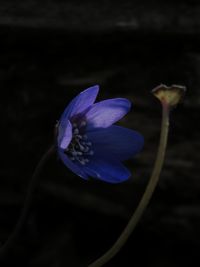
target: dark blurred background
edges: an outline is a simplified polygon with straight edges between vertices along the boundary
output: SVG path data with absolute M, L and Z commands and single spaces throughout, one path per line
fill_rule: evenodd
M 55 155 L 44 168 L 35 195 L 27 225 L 8 260 L 8 266 L 26 266 L 71 267 L 86 266 L 108 249 L 118 236 L 128 221 L 139 201 L 148 181 L 155 157 L 159 139 L 161 112 L 160 104 L 149 91 L 161 83 L 185 85 L 188 89 L 185 99 L 171 115 L 171 123 L 168 148 L 164 167 L 160 181 L 152 200 L 141 221 L 122 251 L 105 266 L 166 267 L 192 266 L 195 261 L 199 264 L 200 237 L 199 166 L 199 155 L 200 143 L 199 139 L 200 83 L 200 2 L 196 0 L 171 0 L 119 1 L 109 0 L 105 1 L 55 0 L 44 1 L 34 0 L 0 0 L 0 77 L 1 99 L 1 137 L 0 141 L 1 153 L 0 190 L 0 242 L 3 244 L 11 232 L 18 218 L 32 172 L 43 154 L 54 140 L 54 125 L 70 99 L 87 87 L 99 84 L 101 89 L 98 100 L 116 97 L 125 97 L 133 100 L 133 110 L 119 123 L 123 126 L 138 130 L 144 135 L 145 145 L 141 154 L 126 163 L 134 174 L 130 180 L 122 184 L 112 185 L 94 180 L 86 182 L 67 170 Z

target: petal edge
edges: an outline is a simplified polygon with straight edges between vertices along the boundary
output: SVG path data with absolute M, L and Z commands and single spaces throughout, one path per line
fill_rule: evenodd
M 65 109 L 60 119 L 61 122 L 66 119 L 75 115 L 81 113 L 93 104 L 95 101 L 99 91 L 99 87 L 100 86 L 96 85 L 86 89 L 77 95 L 69 104 Z
M 86 114 L 86 116 L 88 124 L 87 130 L 89 131 L 94 129 L 95 128 L 106 128 L 110 126 L 119 120 L 126 115 L 129 111 L 131 107 L 131 103 L 128 99 L 122 98 L 115 98 L 113 99 L 109 99 L 95 103 Z
M 117 161 L 106 160 L 96 159 L 94 160 L 92 160 L 90 164 L 87 165 L 87 167 L 85 167 L 85 172 L 90 176 L 103 181 L 115 184 L 116 183 L 120 183 L 126 181 L 131 175 L 130 171 L 121 163 Z

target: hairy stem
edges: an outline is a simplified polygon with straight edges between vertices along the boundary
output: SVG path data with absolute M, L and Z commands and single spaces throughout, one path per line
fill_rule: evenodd
M 1 260 L 8 255 L 10 250 L 14 245 L 25 223 L 28 216 L 33 197 L 33 194 L 37 184 L 39 176 L 41 172 L 44 165 L 55 150 L 54 146 L 51 146 L 47 151 L 42 157 L 40 161 L 36 167 L 31 179 L 28 187 L 27 192 L 25 199 L 23 208 L 22 208 L 20 216 L 16 225 L 13 231 L 10 235 L 6 242 L 0 248 L 0 258 Z
M 123 246 L 135 228 L 140 219 L 150 200 L 157 184 L 158 182 L 161 171 L 163 165 L 166 148 L 167 144 L 169 124 L 169 111 L 168 106 L 164 105 L 163 104 L 162 115 L 162 119 L 161 130 L 160 141 L 156 159 L 152 173 L 148 184 L 140 202 L 139 203 L 137 208 L 136 209 L 127 225 L 119 237 L 111 248 L 104 254 L 99 258 L 89 265 L 88 267 L 98 267 L 102 266 L 115 256 Z

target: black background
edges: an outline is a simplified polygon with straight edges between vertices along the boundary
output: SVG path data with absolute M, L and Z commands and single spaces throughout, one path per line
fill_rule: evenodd
M 68 102 L 82 90 L 98 83 L 101 88 L 98 100 L 117 97 L 125 97 L 133 100 L 133 109 L 119 124 L 137 130 L 144 135 L 145 143 L 143 151 L 133 160 L 126 162 L 134 176 L 124 184 L 112 185 L 94 180 L 86 182 L 65 168 L 55 155 L 50 159 L 43 172 L 35 194 L 32 207 L 26 228 L 10 254 L 7 265 L 36 266 L 61 267 L 86 266 L 108 249 L 125 226 L 138 203 L 148 181 L 155 157 L 159 138 L 161 111 L 160 105 L 150 92 L 153 88 L 161 83 L 168 85 L 175 84 L 185 85 L 188 89 L 183 103 L 172 112 L 169 139 L 165 163 L 159 184 L 150 204 L 138 226 L 121 252 L 105 266 L 150 266 L 159 267 L 190 266 L 199 261 L 200 238 L 199 167 L 199 155 L 200 143 L 199 139 L 200 67 L 200 1 L 155 1 L 116 1 L 112 0 L 104 1 L 68 1 L 0 0 L 0 80 L 1 104 L 1 137 L 0 141 L 1 155 L 0 188 L 0 240 L 3 245 L 18 219 L 31 175 L 41 156 L 54 140 L 54 126 Z

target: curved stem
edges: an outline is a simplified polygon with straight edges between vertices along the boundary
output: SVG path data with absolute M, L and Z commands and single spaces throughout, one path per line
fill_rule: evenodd
M 45 163 L 46 163 L 49 158 L 53 153 L 55 149 L 52 145 L 42 157 L 40 161 L 36 167 L 27 190 L 27 193 L 25 198 L 24 205 L 22 209 L 21 214 L 15 227 L 13 231 L 10 235 L 9 237 L 2 247 L 0 247 L 0 259 L 4 258 L 8 253 L 14 244 L 18 237 L 23 227 L 28 216 L 33 197 L 33 193 L 37 184 L 39 176 Z
M 95 261 L 88 266 L 89 267 L 98 267 L 102 266 L 115 256 L 126 242 L 129 237 L 135 228 L 142 215 L 150 200 L 156 186 L 158 182 L 161 171 L 163 165 L 164 159 L 167 143 L 169 124 L 169 110 L 167 106 L 163 104 L 162 119 L 161 130 L 160 141 L 156 159 L 151 177 L 141 200 L 138 205 L 138 206 L 135 211 L 127 225 L 119 237 L 114 244 L 108 251 Z

